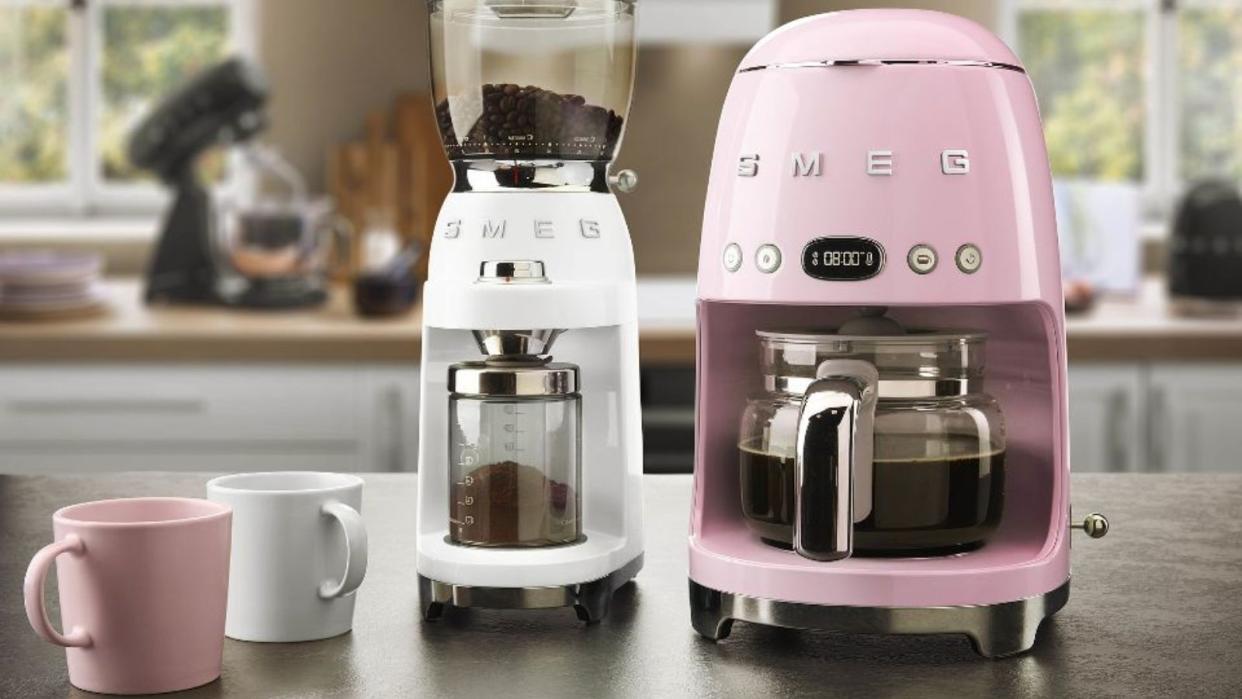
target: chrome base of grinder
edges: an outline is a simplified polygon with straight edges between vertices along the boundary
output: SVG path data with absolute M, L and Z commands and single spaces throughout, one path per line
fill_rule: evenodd
M 788 602 L 737 595 L 708 588 L 690 580 L 689 587 L 692 626 L 702 637 L 715 641 L 728 637 L 734 620 L 797 629 L 814 629 L 838 632 L 896 634 L 963 634 L 969 637 L 976 651 L 984 657 L 997 658 L 1019 654 L 1032 649 L 1041 623 L 1064 606 L 1069 598 L 1069 580 L 1049 593 L 1017 601 L 990 605 L 923 607 L 875 607 L 829 606 Z
M 544 609 L 573 607 L 579 619 L 589 624 L 597 623 L 607 616 L 612 596 L 620 588 L 633 579 L 642 568 L 644 556 L 640 555 L 626 565 L 603 578 L 587 582 L 560 586 L 511 588 L 456 585 L 433 580 L 422 575 L 418 575 L 420 607 L 424 620 L 433 621 L 441 617 L 448 606 L 461 608 L 512 609 Z

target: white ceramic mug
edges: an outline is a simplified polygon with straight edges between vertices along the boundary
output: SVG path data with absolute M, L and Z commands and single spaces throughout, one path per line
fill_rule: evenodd
M 213 479 L 207 485 L 208 499 L 233 507 L 232 550 L 225 635 L 240 641 L 289 642 L 321 639 L 343 634 L 351 629 L 357 590 L 364 578 L 367 564 L 367 536 L 360 512 L 363 480 L 353 475 L 312 472 L 273 472 L 229 475 Z

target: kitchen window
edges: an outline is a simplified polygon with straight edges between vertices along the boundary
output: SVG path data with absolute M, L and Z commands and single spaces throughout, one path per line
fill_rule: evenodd
M 1132 182 L 1142 187 L 1147 214 L 1152 218 L 1166 217 L 1187 184 L 1213 176 L 1242 181 L 1242 0 L 1007 0 L 1003 31 L 1025 64 L 1039 96 L 1052 167 L 1055 176 L 1098 181 Z
M 167 198 L 153 178 L 132 168 L 126 156 L 127 133 L 160 97 L 196 71 L 232 53 L 252 54 L 251 0 L 0 0 L 0 216 L 82 217 L 154 214 Z M 220 157 L 205 159 L 204 174 L 210 179 L 223 180 L 227 168 Z

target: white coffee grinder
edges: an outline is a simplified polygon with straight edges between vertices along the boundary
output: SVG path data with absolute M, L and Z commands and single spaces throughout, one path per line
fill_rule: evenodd
M 434 94 L 441 135 L 457 179 L 436 223 L 424 293 L 417 567 L 421 609 L 427 621 L 440 617 L 446 606 L 523 609 L 573 606 L 582 620 L 595 623 L 606 615 L 613 592 L 634 577 L 642 565 L 642 454 L 635 274 L 629 233 L 611 185 L 627 192 L 636 181 L 632 173 L 608 174 L 630 101 L 635 52 L 633 0 L 429 0 Z

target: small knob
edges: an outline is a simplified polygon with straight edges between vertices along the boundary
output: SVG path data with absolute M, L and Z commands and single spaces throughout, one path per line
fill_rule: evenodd
M 477 281 L 495 283 L 546 282 L 545 266 L 542 261 L 532 260 L 519 260 L 515 261 L 483 261 L 480 266 L 480 274 Z
M 1089 537 L 1097 539 L 1104 537 L 1110 531 L 1110 524 L 1107 518 L 1103 514 L 1097 513 L 1091 513 L 1085 517 L 1081 523 L 1071 523 L 1069 528 L 1083 530 Z
M 624 169 L 614 174 L 609 177 L 609 183 L 620 192 L 625 193 L 631 193 L 637 188 L 639 181 L 638 175 L 634 170 L 628 169 Z

